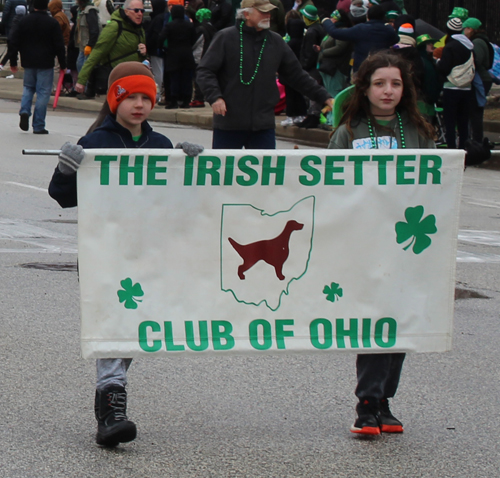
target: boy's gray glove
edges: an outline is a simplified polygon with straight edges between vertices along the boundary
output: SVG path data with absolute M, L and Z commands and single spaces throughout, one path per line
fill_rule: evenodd
M 196 156 L 204 151 L 204 147 L 200 145 L 188 142 L 180 142 L 174 147 L 177 149 L 182 149 L 185 154 L 189 156 Z
M 78 145 L 71 144 L 70 142 L 65 142 L 61 148 L 61 151 L 58 157 L 59 159 L 58 168 L 62 174 L 69 175 L 74 174 L 79 167 L 85 155 L 82 146 Z

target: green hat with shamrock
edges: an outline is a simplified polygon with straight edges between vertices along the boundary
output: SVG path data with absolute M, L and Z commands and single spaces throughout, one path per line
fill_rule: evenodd
M 468 18 L 469 14 L 468 10 L 464 8 L 460 7 L 454 7 L 452 13 L 447 17 L 450 18 L 459 18 L 463 21 L 464 21 Z
M 426 43 L 437 43 L 438 40 L 431 38 L 432 37 L 428 34 L 424 34 L 419 36 L 418 36 L 416 40 L 417 42 L 417 47 Z

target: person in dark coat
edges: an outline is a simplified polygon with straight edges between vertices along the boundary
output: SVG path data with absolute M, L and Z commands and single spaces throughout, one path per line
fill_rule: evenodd
M 286 80 L 280 76 L 280 83 L 284 85 L 286 98 L 286 112 L 287 118 L 281 122 L 281 126 L 289 126 L 294 124 L 298 124 L 304 120 L 307 113 L 307 103 L 303 95 L 287 84 Z M 298 11 L 291 9 L 286 15 L 286 26 L 288 45 L 296 56 L 299 60 L 303 41 L 305 28 L 305 24 L 302 17 Z
M 195 17 L 197 26 L 195 27 L 197 39 L 193 48 L 193 55 L 197 66 L 206 52 L 213 38 L 217 31 L 211 23 L 211 13 L 209 9 L 204 8 L 200 8 L 196 13 Z M 196 80 L 196 73 L 195 71 L 194 92 L 193 100 L 190 104 L 190 107 L 203 107 L 205 106 L 203 94 Z
M 22 5 L 17 5 L 15 11 L 15 15 L 11 23 L 11 27 L 9 31 L 9 34 L 7 38 L 7 51 L 2 59 L 0 63 L 0 70 L 3 70 L 4 66 L 9 60 L 9 47 L 11 38 L 13 33 L 17 27 L 20 21 L 27 13 L 26 6 Z
M 333 107 L 333 101 L 327 91 L 311 78 L 302 68 L 299 62 L 289 47 L 277 33 L 270 31 L 270 11 L 275 8 L 268 0 L 242 0 L 236 26 L 221 31 L 216 34 L 197 71 L 197 79 L 207 101 L 211 104 L 214 113 L 213 148 L 218 149 L 238 149 L 243 148 L 276 149 L 274 109 L 280 98 L 276 80 L 276 72 L 280 75 L 293 87 L 303 94 L 318 102 Z
M 12 22 L 16 14 L 16 7 L 19 5 L 23 5 L 27 11 L 28 7 L 26 0 L 7 0 L 4 5 L 4 8 L 2 13 L 2 17 L 0 25 L 0 29 L 5 35 L 8 39 L 12 23 Z
M 192 51 L 192 48 L 196 40 L 196 35 L 195 28 L 191 22 L 185 19 L 185 8 L 179 5 L 174 5 L 171 10 L 171 21 L 166 24 L 160 36 L 160 45 L 167 41 L 167 45 L 165 48 L 164 67 L 170 74 L 170 85 L 171 101 L 166 108 L 175 108 L 179 107 L 179 102 L 181 108 L 189 108 L 192 94 L 192 83 L 195 67 L 196 67 Z
M 24 69 L 23 87 L 23 94 L 19 113 L 20 117 L 20 128 L 24 131 L 28 131 L 34 94 L 36 94 L 36 99 L 33 116 L 33 134 L 49 134 L 45 127 L 45 121 L 47 106 L 50 97 L 54 72 L 54 58 L 57 56 L 61 69 L 66 70 L 66 54 L 62 32 L 58 22 L 47 14 L 48 0 L 34 0 L 34 11 L 22 18 L 11 37 L 11 52 L 9 56 L 11 64 L 11 69 L 15 74 L 17 70 L 17 56 L 20 51 L 22 65 Z
M 210 0 L 207 2 L 207 6 L 211 11 L 212 15 L 211 22 L 218 31 L 223 29 L 229 26 L 233 23 L 233 17 L 232 8 L 231 4 L 224 0 Z
M 368 21 L 365 23 L 358 24 L 350 28 L 337 28 L 336 24 L 329 19 L 323 20 L 323 26 L 328 34 L 334 38 L 341 40 L 353 42 L 354 46 L 354 57 L 353 72 L 356 72 L 364 59 L 372 52 L 388 48 L 397 43 L 399 39 L 398 35 L 391 26 L 385 25 L 385 12 L 383 8 L 377 4 L 369 8 L 367 15 Z
M 145 30 L 146 36 L 146 48 L 150 58 L 151 68 L 156 82 L 161 91 L 163 80 L 163 72 L 164 64 L 163 53 L 161 49 L 160 36 L 163 28 L 166 6 L 165 0 L 152 0 L 151 3 L 152 8 L 151 19 Z

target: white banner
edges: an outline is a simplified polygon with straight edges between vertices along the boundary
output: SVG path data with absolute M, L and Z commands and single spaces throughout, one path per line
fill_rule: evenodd
M 197 158 L 186 157 L 181 150 L 107 150 L 88 150 L 78 174 L 79 234 L 79 265 L 81 290 L 82 350 L 84 358 L 167 356 L 175 354 L 355 351 L 359 353 L 414 351 L 441 352 L 451 349 L 458 219 L 464 156 L 462 151 L 422 150 L 383 150 L 379 151 L 327 150 L 226 151 L 207 150 Z

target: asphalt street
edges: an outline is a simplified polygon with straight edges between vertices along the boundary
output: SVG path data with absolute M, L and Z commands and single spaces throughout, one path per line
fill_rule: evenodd
M 463 184 L 457 268 L 457 286 L 465 298 L 456 300 L 453 351 L 441 354 L 415 354 L 408 356 L 398 394 L 392 403 L 393 412 L 405 423 L 405 433 L 363 440 L 348 432 L 354 418 L 355 355 L 346 354 L 186 357 L 135 360 L 129 372 L 129 416 L 138 425 L 138 440 L 109 451 L 95 446 L 94 391 L 94 363 L 80 358 L 79 337 L 79 296 L 76 263 L 77 210 L 63 210 L 45 192 L 58 158 L 51 156 L 22 156 L 21 149 L 57 149 L 66 141 L 76 141 L 93 121 L 93 114 L 67 111 L 49 112 L 47 124 L 50 134 L 42 137 L 18 129 L 18 103 L 0 100 L 1 143 L 0 168 L 0 474 L 2 478 L 97 477 L 430 477 L 490 478 L 500 476 L 500 441 L 496 430 L 500 419 L 500 373 L 497 342 L 500 336 L 500 172 L 468 167 Z M 210 147 L 211 131 L 153 122 L 153 127 L 171 138 L 173 142 L 188 140 Z M 294 144 L 280 141 L 278 148 L 292 148 Z

